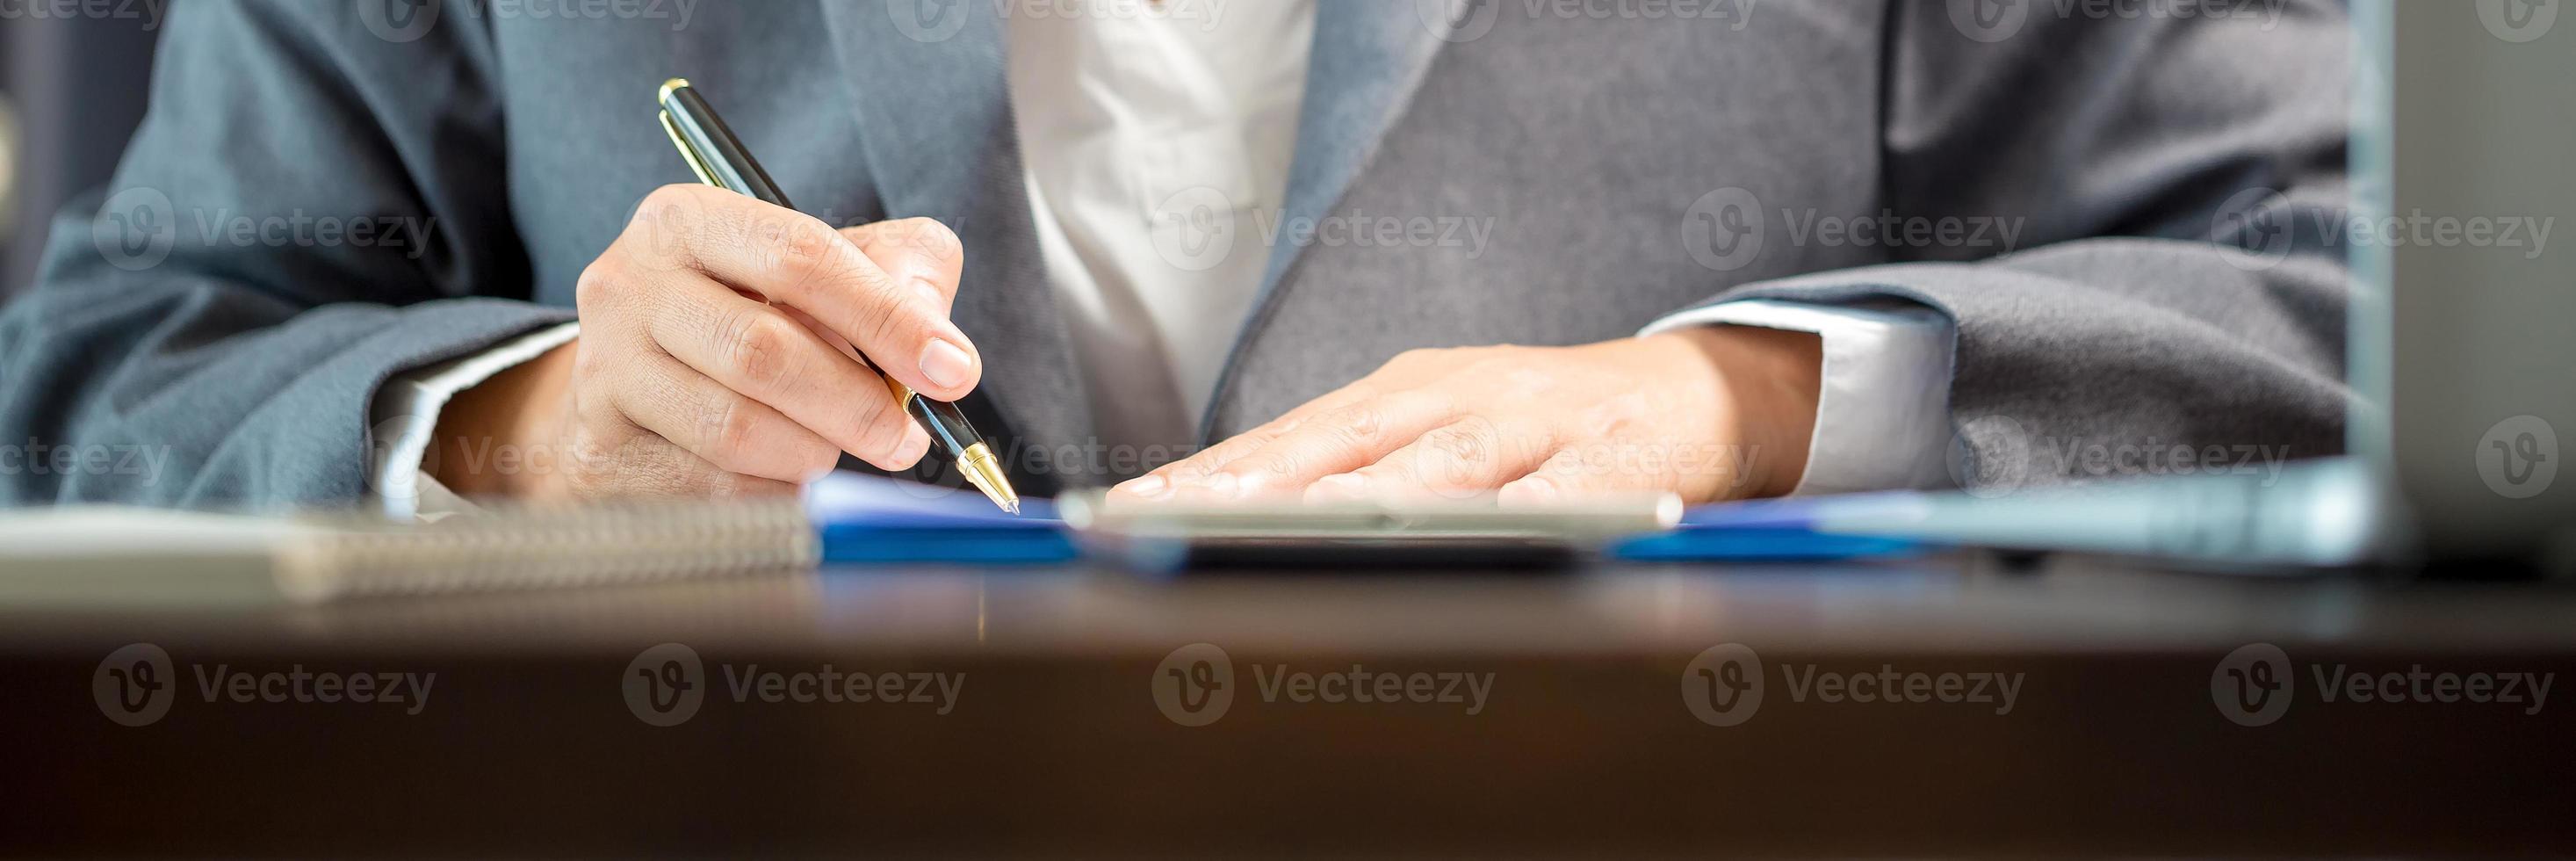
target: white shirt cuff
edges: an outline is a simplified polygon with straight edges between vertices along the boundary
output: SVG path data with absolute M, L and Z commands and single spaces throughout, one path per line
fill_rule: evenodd
M 574 340 L 579 335 L 579 323 L 570 322 L 508 340 L 485 351 L 391 377 L 379 390 L 370 409 L 375 442 L 369 467 L 369 482 L 387 517 L 398 519 L 431 518 L 477 509 L 470 501 L 458 496 L 430 477 L 423 467 L 440 411 L 455 394 Z
M 1640 334 L 1657 334 L 1691 326 L 1739 325 L 1818 334 L 1824 355 L 1816 420 L 1805 473 L 1791 495 L 1814 495 L 1900 489 L 1935 489 L 1952 485 L 1947 456 L 1952 433 L 1948 405 L 1955 346 L 1954 325 L 1940 312 L 1916 303 L 1893 299 L 1828 305 L 1755 298 L 1696 308 L 1657 320 Z

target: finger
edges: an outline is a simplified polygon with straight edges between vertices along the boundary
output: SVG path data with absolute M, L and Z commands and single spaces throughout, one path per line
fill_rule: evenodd
M 1112 489 L 1112 501 L 1127 501 L 1163 499 L 1184 485 L 1204 482 L 1234 460 L 1261 449 L 1312 416 L 1373 396 L 1375 388 L 1364 379 L 1300 406 L 1270 422 L 1211 446 L 1188 458 L 1171 463 Z
M 674 253 L 678 261 L 736 289 L 801 310 L 853 344 L 882 370 L 915 390 L 940 400 L 962 400 L 980 380 L 982 365 L 976 348 L 946 317 L 944 308 L 899 282 L 842 234 L 813 217 L 705 186 L 671 186 L 655 192 L 647 202 L 675 226 Z
M 648 498 L 725 498 L 794 495 L 799 488 L 794 484 L 728 472 L 654 433 L 623 433 L 612 447 L 601 448 L 596 440 L 587 441 L 579 455 L 581 468 L 574 472 L 569 486 L 575 500 L 602 500 Z
M 1563 447 L 1533 471 L 1504 485 L 1497 493 L 1497 504 L 1505 506 L 1545 505 L 1583 497 L 1659 491 L 1665 489 L 1656 472 L 1638 467 L 1633 453 L 1645 450 L 1642 445 L 1618 442 L 1594 442 Z
M 961 278 L 964 259 L 962 241 L 945 224 L 930 218 L 908 218 L 843 228 L 840 232 L 907 289 L 928 299 L 942 315 L 950 313 Z
M 793 310 L 775 308 L 708 285 L 695 290 L 696 295 L 647 320 L 650 338 L 679 362 L 728 389 L 762 402 L 843 450 L 888 470 L 911 466 L 905 457 L 908 429 L 915 424 L 899 405 L 878 372 L 858 363 L 843 347 L 835 347 L 795 317 Z
M 1324 476 L 1361 469 L 1451 421 L 1456 416 L 1451 399 L 1434 391 L 1416 389 L 1376 398 L 1367 398 L 1296 421 L 1258 449 L 1231 459 L 1211 475 L 1184 489 L 1205 488 L 1210 494 L 1229 497 L 1297 493 Z
M 1479 416 L 1442 425 L 1366 467 L 1320 479 L 1308 490 L 1307 499 L 1317 501 L 1433 494 L 1456 498 L 1491 492 L 1539 467 L 1556 448 L 1551 429 L 1543 422 L 1517 419 L 1501 421 Z
M 616 409 L 638 427 L 656 434 L 727 472 L 801 484 L 829 473 L 837 462 L 840 448 L 765 404 L 744 395 L 668 357 L 648 356 L 633 359 L 626 380 L 612 391 Z

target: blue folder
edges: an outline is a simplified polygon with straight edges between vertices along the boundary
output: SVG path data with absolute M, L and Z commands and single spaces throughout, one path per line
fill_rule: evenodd
M 973 488 L 949 488 L 841 472 L 809 486 L 803 501 L 809 518 L 819 532 L 826 565 L 907 564 L 1045 565 L 1071 562 L 1078 554 L 1068 532 L 1047 499 L 1024 500 L 1020 517 L 1001 512 Z

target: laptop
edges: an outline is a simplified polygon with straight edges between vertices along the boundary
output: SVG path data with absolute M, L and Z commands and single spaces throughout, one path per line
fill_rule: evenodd
M 2554 572 L 2576 571 L 2576 473 L 2562 462 L 2576 438 L 2576 85 L 2576 15 L 2563 15 L 2559 0 L 2355 0 L 2358 31 L 2354 192 L 2361 217 L 2405 228 L 2405 242 L 2356 242 L 2351 372 L 2362 400 L 2351 423 L 2351 452 L 2371 462 L 2392 492 L 2388 553 L 2397 561 L 2457 565 L 2537 563 Z

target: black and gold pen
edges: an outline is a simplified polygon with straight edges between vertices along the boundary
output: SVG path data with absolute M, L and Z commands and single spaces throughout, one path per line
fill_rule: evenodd
M 738 192 L 782 208 L 795 208 L 702 96 L 696 93 L 684 78 L 664 82 L 658 92 L 662 124 L 693 171 L 705 183 Z M 991 449 L 954 404 L 925 398 L 869 363 L 869 369 L 879 374 L 909 415 L 931 433 L 936 448 L 953 457 L 963 475 L 1002 509 L 1016 515 L 1022 507 Z

